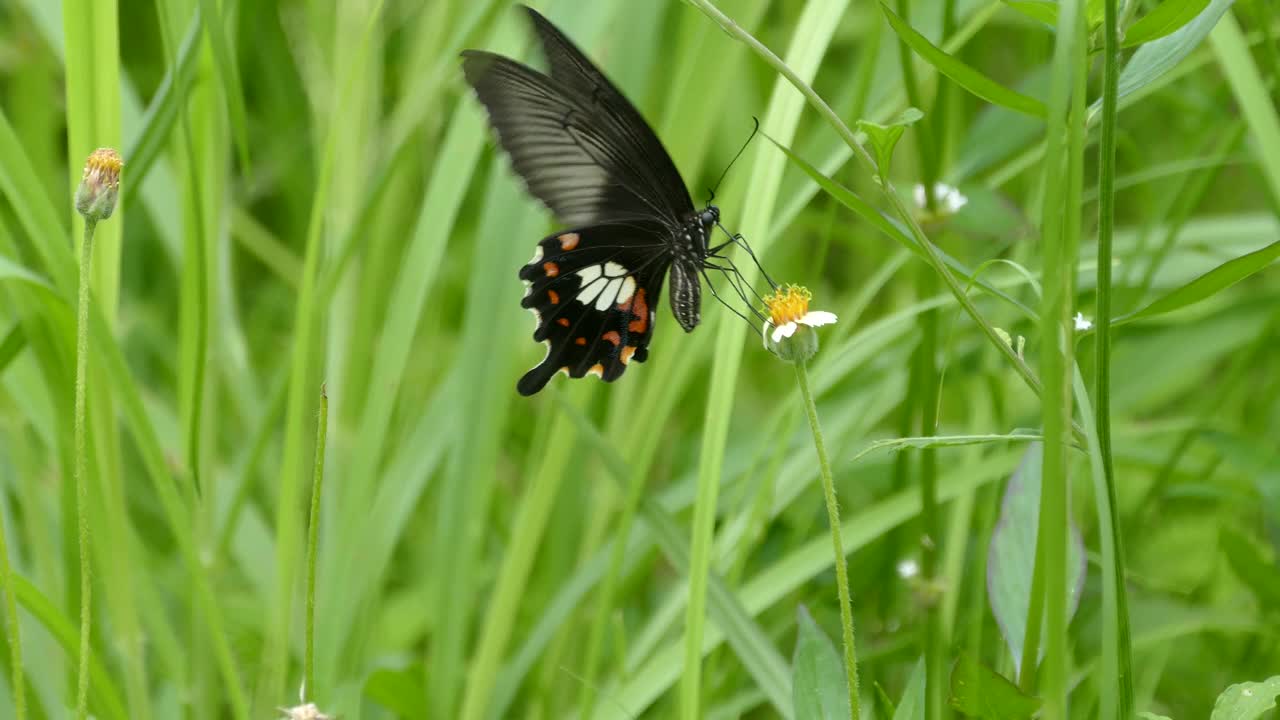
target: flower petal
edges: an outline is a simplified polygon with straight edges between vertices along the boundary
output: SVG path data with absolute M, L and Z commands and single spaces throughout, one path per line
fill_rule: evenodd
M 837 322 L 837 316 L 831 312 L 823 311 L 809 311 L 797 321 L 803 324 L 813 327 L 817 327 Z
M 775 343 L 779 342 L 784 338 L 791 337 L 795 332 L 797 328 L 796 322 L 787 322 L 775 328 L 772 334 L 772 341 Z

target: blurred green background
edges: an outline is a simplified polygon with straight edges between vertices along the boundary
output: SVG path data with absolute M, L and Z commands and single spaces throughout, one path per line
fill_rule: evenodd
M 509 0 L 11 0 L 0 6 L 0 517 L 8 566 L 0 717 L 13 717 L 15 682 L 24 682 L 27 718 L 63 718 L 74 705 L 79 584 L 72 465 L 76 251 L 81 226 L 70 199 L 90 150 L 111 145 L 124 155 L 121 208 L 97 230 L 88 395 L 94 620 L 90 707 L 96 718 L 263 718 L 297 701 L 304 654 L 305 544 L 321 385 L 328 389 L 328 427 L 315 616 L 315 683 L 304 694 L 341 718 L 677 717 L 695 495 L 718 487 L 699 705 L 705 718 L 794 717 L 792 659 L 802 605 L 831 639 L 841 636 L 829 537 L 813 445 L 792 374 L 735 316 L 708 300 L 697 332 L 681 333 L 662 302 L 650 359 L 613 384 L 560 378 L 531 400 L 516 395 L 515 380 L 541 357 L 516 273 L 554 222 L 512 176 L 459 72 L 458 51 L 474 46 L 532 59 L 524 21 Z M 774 279 L 809 286 L 816 306 L 839 314 L 810 370 L 844 517 L 865 716 L 887 717 L 921 693 L 907 684 L 926 646 L 925 615 L 940 622 L 946 666 L 964 650 L 1011 679 L 1016 668 L 988 596 L 988 573 L 1029 575 L 986 563 L 1006 483 L 1039 426 L 1042 405 L 923 262 L 817 184 L 768 139 L 757 137 L 716 195 L 729 228 L 745 232 Z M 1137 708 L 1180 718 L 1205 717 L 1228 684 L 1280 674 L 1280 282 L 1267 254 L 1234 284 L 1220 282 L 1171 311 L 1116 328 L 1110 398 Z M 890 119 L 913 103 L 926 118 L 907 130 L 887 174 L 909 203 L 913 185 L 935 179 L 957 187 L 969 202 L 955 214 L 919 216 L 931 240 L 989 286 L 969 293 L 988 322 L 1012 336 L 1036 369 L 1043 326 L 1006 299 L 1037 309 L 1046 124 L 973 96 L 903 48 L 877 3 L 843 0 L 720 0 L 716 6 L 788 63 L 845 121 Z M 1266 0 L 1206 4 L 1223 19 L 1179 61 L 1123 99 L 1117 126 L 1114 316 L 1178 295 L 1188 282 L 1280 240 L 1280 12 Z M 549 0 L 533 3 L 601 65 L 655 127 L 699 204 L 754 126 L 890 216 L 873 175 L 777 71 L 692 5 L 674 0 Z M 1003 1 L 890 2 L 918 31 L 993 81 L 1047 99 L 1056 30 Z M 1071 717 L 1097 717 L 1104 697 L 1099 513 L 1087 453 L 1071 454 L 1071 515 L 1086 551 L 1068 655 Z M 1075 312 L 1095 318 L 1098 123 L 1092 122 L 1085 157 Z M 878 440 L 930 435 L 974 437 L 961 443 L 862 452 Z M 927 473 L 941 503 L 922 547 L 920 480 Z M 1094 336 L 1081 333 L 1074 353 L 1087 383 L 1094 377 Z M 935 577 L 912 574 L 924 546 L 938 548 Z M 1130 23 L 1163 3 L 1121 3 Z M 1097 63 L 1087 77 L 1090 101 L 1100 95 Z M 1099 3 L 1088 3 L 1095 52 Z

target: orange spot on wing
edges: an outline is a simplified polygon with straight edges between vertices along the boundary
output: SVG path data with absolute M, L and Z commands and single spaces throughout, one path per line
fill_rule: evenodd
M 633 346 L 627 346 L 622 349 L 620 357 L 622 364 L 626 365 L 634 354 L 637 348 Z
M 543 269 L 547 277 L 556 277 L 559 273 L 559 267 L 555 262 L 547 262 L 543 263 Z
M 556 322 L 560 325 L 564 327 L 568 327 L 571 323 L 567 317 L 559 317 Z
M 595 364 L 588 370 L 588 374 L 592 374 L 598 377 L 602 377 L 603 372 L 604 368 L 602 364 Z
M 579 243 L 580 239 L 580 235 L 577 233 L 564 233 L 558 237 L 562 250 L 567 251 L 575 249 Z
M 603 334 L 602 338 L 616 346 L 620 345 L 621 339 L 619 333 L 615 331 L 610 331 Z
M 649 328 L 649 309 L 646 301 L 645 288 L 638 288 L 633 296 L 625 302 L 618 305 L 619 309 L 631 313 L 634 319 L 629 322 L 628 329 L 632 332 L 644 334 Z
M 547 291 L 551 304 L 559 304 L 559 295 L 556 291 L 552 290 Z
M 585 337 L 579 337 L 575 339 L 575 344 L 580 346 L 584 346 L 588 343 Z

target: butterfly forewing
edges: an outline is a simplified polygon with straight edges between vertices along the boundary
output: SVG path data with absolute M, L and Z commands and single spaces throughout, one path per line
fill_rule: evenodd
M 578 378 L 593 373 L 610 382 L 621 376 L 629 362 L 645 360 L 655 318 L 653 302 L 659 297 L 668 259 L 653 252 L 654 228 L 633 224 L 604 224 L 558 233 L 541 240 L 533 258 L 519 272 L 529 286 L 521 305 L 534 312 L 538 320 L 533 339 L 547 343 L 547 357 L 522 377 L 517 386 L 521 393 L 528 396 L 540 390 L 558 371 Z
M 647 183 L 666 212 L 678 221 L 693 211 L 693 205 L 682 178 L 661 142 L 636 108 L 580 50 L 556 27 L 536 11 L 525 7 L 548 62 L 551 77 L 590 101 L 596 121 L 608 124 L 613 131 L 610 136 L 628 157 L 634 173 L 648 176 Z

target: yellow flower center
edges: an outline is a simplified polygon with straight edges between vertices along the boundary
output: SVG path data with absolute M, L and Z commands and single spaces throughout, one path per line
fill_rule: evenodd
M 94 185 L 110 187 L 115 187 L 118 183 L 123 163 L 119 154 L 111 148 L 101 148 L 96 150 L 88 157 L 84 170 L 84 179 Z
M 787 285 L 777 289 L 774 293 L 765 298 L 764 302 L 769 312 L 771 322 L 775 327 L 799 320 L 808 312 L 808 307 L 811 296 L 810 290 L 801 286 Z

